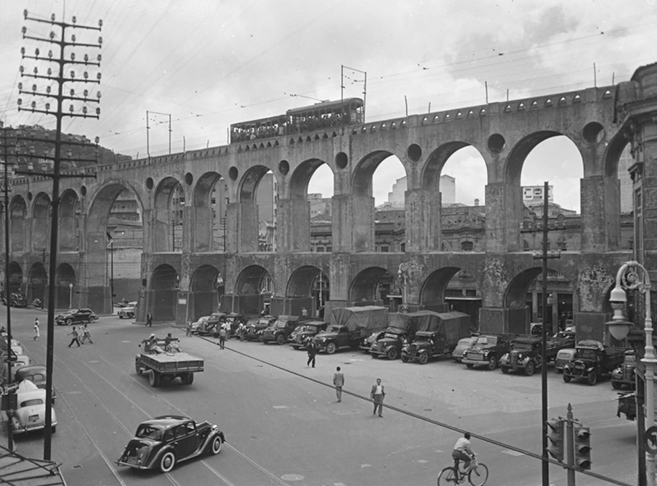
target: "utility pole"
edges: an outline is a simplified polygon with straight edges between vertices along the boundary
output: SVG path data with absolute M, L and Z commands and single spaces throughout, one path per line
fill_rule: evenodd
M 549 184 L 546 180 L 544 184 L 543 195 L 543 226 L 542 255 L 533 257 L 536 259 L 540 258 L 542 261 L 542 307 L 543 311 L 541 353 L 541 367 L 542 429 L 542 455 L 544 460 L 542 462 L 542 486 L 550 486 L 549 479 L 549 473 L 548 450 L 549 446 L 548 435 L 548 392 L 546 355 L 547 353 L 547 287 L 548 271 L 547 264 L 548 259 L 559 258 L 560 254 L 548 254 L 548 215 L 549 207 L 548 202 Z
M 12 353 L 11 342 L 12 338 L 11 321 L 11 304 L 9 292 L 10 286 L 9 263 L 10 258 L 9 221 L 10 216 L 9 207 L 9 187 L 10 183 L 9 176 L 9 139 L 7 134 L 8 130 L 0 121 L 0 127 L 3 133 L 2 144 L 3 151 L 4 179 L 4 223 L 5 263 L 4 267 L 5 273 L 4 295 L 6 300 L 6 310 L 7 314 L 6 321 L 7 343 L 6 363 L 7 367 L 7 377 L 6 388 L 10 398 L 8 414 L 9 422 L 7 429 L 8 449 L 13 452 L 13 429 L 11 425 L 12 405 L 11 397 L 16 395 L 12 389 Z
M 59 48 L 59 53 L 48 50 L 47 57 L 40 54 L 39 48 L 35 49 L 34 55 L 27 55 L 24 46 L 21 50 L 23 59 L 55 63 L 58 67 L 58 72 L 53 74 L 51 67 L 47 68 L 47 74 L 40 74 L 36 65 L 30 74 L 22 65 L 20 69 L 21 76 L 45 81 L 48 85 L 44 91 L 40 91 L 35 83 L 30 91 L 24 90 L 21 82 L 19 86 L 19 94 L 33 97 L 29 107 L 23 106 L 22 99 L 18 98 L 18 110 L 56 116 L 56 139 L 52 173 L 39 174 L 49 176 L 53 178 L 52 200 L 47 325 L 46 390 L 46 416 L 44 434 L 44 460 L 51 460 L 52 411 L 50 405 L 52 401 L 52 373 L 54 357 L 54 322 L 56 291 L 55 285 L 57 268 L 59 190 L 62 145 L 83 145 L 83 142 L 62 142 L 62 117 L 100 118 L 100 108 L 96 108 L 95 114 L 88 113 L 87 103 L 100 103 L 100 91 L 97 91 L 95 99 L 89 96 L 89 92 L 85 89 L 80 97 L 72 88 L 68 95 L 64 95 L 64 85 L 71 83 L 100 84 L 101 75 L 98 70 L 94 80 L 85 69 L 89 66 L 99 68 L 101 59 L 100 53 L 94 62 L 87 53 L 78 61 L 75 52 L 66 52 L 69 47 L 92 49 L 99 49 L 102 44 L 102 37 L 98 37 L 97 43 L 77 42 L 75 34 L 70 35 L 70 41 L 66 35 L 78 28 L 84 35 L 89 31 L 101 31 L 103 20 L 99 20 L 97 27 L 78 25 L 74 16 L 71 23 L 56 21 L 54 14 L 47 20 L 29 16 L 28 11 L 24 9 L 24 20 L 38 24 L 49 24 L 52 28 L 59 27 L 59 34 L 52 29 L 48 36 L 30 35 L 26 26 L 22 27 L 23 39 L 49 44 Z M 69 113 L 64 113 L 64 101 L 77 101 L 83 103 L 81 112 L 76 112 L 72 103 L 69 107 Z M 82 77 L 77 78 L 74 69 L 65 74 L 65 67 L 85 67 Z M 36 99 L 51 98 L 57 102 L 53 112 L 49 103 L 37 103 Z M 57 86 L 57 94 L 51 94 L 51 82 Z M 81 162 L 86 162 L 91 160 L 77 159 Z M 90 177 L 83 174 L 78 177 Z

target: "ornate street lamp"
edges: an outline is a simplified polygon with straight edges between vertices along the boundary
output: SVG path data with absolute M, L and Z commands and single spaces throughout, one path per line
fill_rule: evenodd
M 619 341 L 625 339 L 633 325 L 623 317 L 623 309 L 627 301 L 626 290 L 637 290 L 645 295 L 645 319 L 644 323 L 645 343 L 644 357 L 641 361 L 645 366 L 645 430 L 650 429 L 654 424 L 655 403 L 654 392 L 654 386 L 655 366 L 657 362 L 652 336 L 653 332 L 651 313 L 651 285 L 648 272 L 643 265 L 635 261 L 631 261 L 622 265 L 618 271 L 616 278 L 616 284 L 610 295 L 610 300 L 614 314 L 611 321 L 605 324 L 611 335 Z M 646 473 L 648 486 L 655 486 L 655 456 L 646 448 Z M 644 431 L 640 431 L 639 441 L 643 440 Z M 637 408 L 638 413 L 642 412 Z

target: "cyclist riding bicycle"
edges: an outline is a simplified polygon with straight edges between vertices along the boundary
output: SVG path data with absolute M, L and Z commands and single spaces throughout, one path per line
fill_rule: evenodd
M 464 462 L 464 472 L 467 474 L 471 462 L 474 457 L 476 457 L 475 453 L 471 450 L 470 434 L 466 432 L 463 437 L 459 438 L 455 444 L 452 453 L 452 457 L 457 461 L 456 466 L 458 471 L 458 462 L 459 460 Z

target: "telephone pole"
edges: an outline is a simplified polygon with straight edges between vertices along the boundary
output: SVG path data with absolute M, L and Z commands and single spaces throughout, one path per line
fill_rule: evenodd
M 75 33 L 67 37 L 71 30 L 86 35 L 91 31 L 101 31 L 102 21 L 98 21 L 98 26 L 77 25 L 75 16 L 70 23 L 56 20 L 54 14 L 47 20 L 29 16 L 28 11 L 24 10 L 24 21 L 39 24 L 49 24 L 52 29 L 47 37 L 29 34 L 26 26 L 22 27 L 23 39 L 47 44 L 60 50 L 54 53 L 50 49 L 45 57 L 36 47 L 33 55 L 27 55 L 25 47 L 21 48 L 22 58 L 39 62 L 54 63 L 57 70 L 54 74 L 52 68 L 48 67 L 45 74 L 40 74 L 37 65 L 30 74 L 22 65 L 20 69 L 21 77 L 31 78 L 48 84 L 43 92 L 34 83 L 30 90 L 26 90 L 19 83 L 19 94 L 32 97 L 29 106 L 23 105 L 22 99 L 18 98 L 18 110 L 56 116 L 56 134 L 52 173 L 41 173 L 53 178 L 52 200 L 47 325 L 46 390 L 46 416 L 44 434 L 44 460 L 51 460 L 52 408 L 52 372 L 54 357 L 54 318 L 55 312 L 58 235 L 58 211 L 60 202 L 59 185 L 61 176 L 62 144 L 79 145 L 83 142 L 62 142 L 62 119 L 65 117 L 100 118 L 100 108 L 96 108 L 94 113 L 88 113 L 87 103 L 100 103 L 100 91 L 96 92 L 95 98 L 89 96 L 88 90 L 84 89 L 81 95 L 70 89 L 69 94 L 64 95 L 64 86 L 82 82 L 86 86 L 100 83 L 101 75 L 98 70 L 95 77 L 90 77 L 86 68 L 100 68 L 101 54 L 97 55 L 96 60 L 91 60 L 87 52 L 77 61 L 76 54 L 71 48 L 99 49 L 102 44 L 102 37 L 98 37 L 97 42 L 78 42 Z M 77 111 L 73 104 L 69 105 L 68 113 L 64 111 L 64 101 L 82 102 L 82 109 Z M 85 66 L 81 77 L 76 78 L 75 68 Z M 53 111 L 49 102 L 43 100 L 54 99 L 55 106 Z M 55 85 L 57 94 L 51 93 L 51 84 Z M 67 67 L 73 68 L 69 73 L 64 72 Z M 79 159 L 81 163 L 89 160 Z M 59 33 L 54 32 L 58 27 Z

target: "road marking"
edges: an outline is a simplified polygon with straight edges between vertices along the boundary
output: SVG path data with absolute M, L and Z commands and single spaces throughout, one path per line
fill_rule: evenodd
M 281 405 L 276 405 L 278 406 L 273 406 L 274 409 L 287 409 L 288 407 L 289 406 Z
M 372 465 L 370 464 L 362 464 L 361 467 L 362 468 L 372 467 Z
M 286 474 L 282 476 L 281 479 L 287 481 L 300 481 L 304 479 L 305 479 L 304 476 L 296 474 Z

